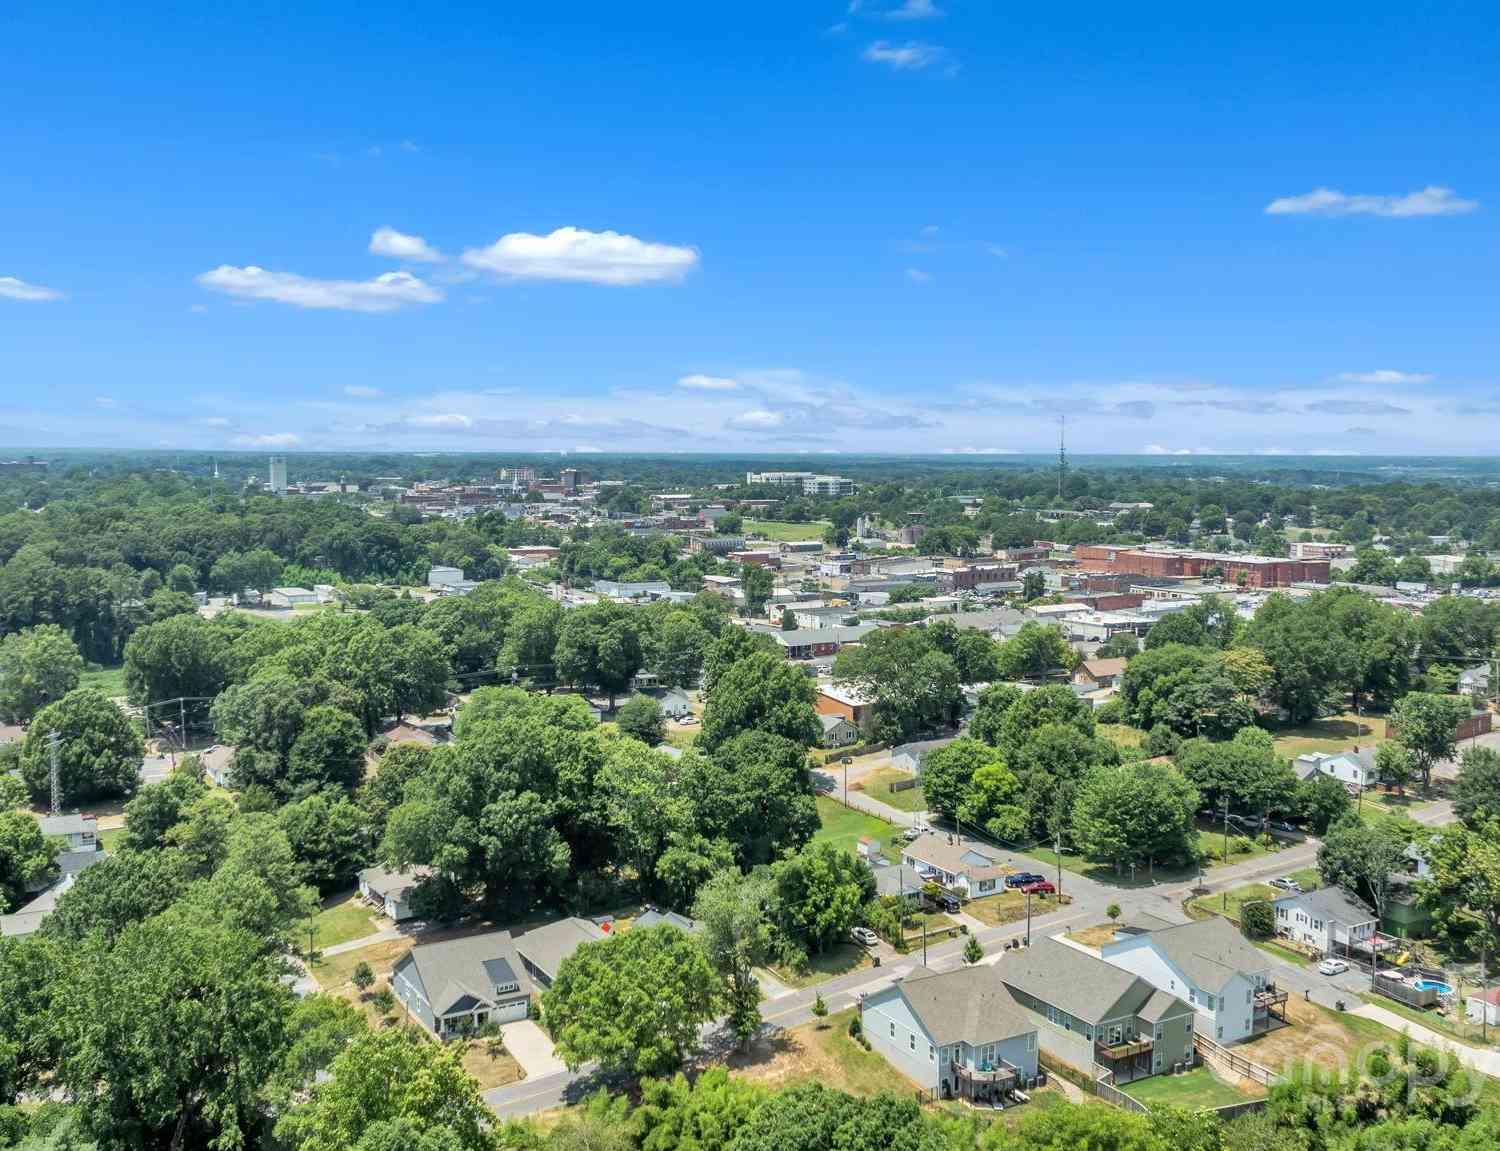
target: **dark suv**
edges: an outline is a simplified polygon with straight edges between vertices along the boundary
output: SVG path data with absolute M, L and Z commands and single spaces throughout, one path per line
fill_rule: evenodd
M 1006 876 L 1005 883 L 1006 888 L 1018 889 L 1027 885 L 1044 881 L 1046 877 L 1038 873 L 1021 872 Z

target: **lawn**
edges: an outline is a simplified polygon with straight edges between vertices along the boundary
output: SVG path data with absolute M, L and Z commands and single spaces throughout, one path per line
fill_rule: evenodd
M 1188 903 L 1188 910 L 1201 918 L 1209 914 L 1219 914 L 1238 924 L 1242 907 L 1249 902 L 1270 902 L 1286 893 L 1281 890 L 1262 883 L 1252 883 L 1220 892 L 1197 897 Z M 1321 885 L 1317 869 L 1305 868 L 1289 874 L 1306 890 L 1311 890 Z
M 1141 730 L 1125 724 L 1098 724 L 1096 728 L 1097 734 L 1109 740 L 1122 749 L 1136 749 L 1143 745 L 1148 734 Z
M 323 907 L 313 919 L 315 929 L 314 942 L 315 949 L 321 949 L 367 936 L 381 930 L 381 926 L 372 921 L 373 911 L 355 892 Z
M 1188 1072 L 1172 1075 L 1158 1075 L 1126 1085 L 1120 1089 L 1147 1106 L 1174 1106 L 1196 1111 L 1243 1103 L 1250 1099 L 1259 1098 L 1264 1092 L 1247 1093 L 1217 1078 L 1207 1066 L 1200 1066 Z
M 1422 798 L 1409 792 L 1404 795 L 1370 790 L 1366 792 L 1356 804 L 1356 809 L 1361 818 L 1367 823 L 1379 820 L 1390 814 L 1398 814 L 1414 818 L 1416 814 L 1437 801 Z
M 1290 759 L 1306 752 L 1320 752 L 1331 753 L 1349 749 L 1357 745 L 1366 746 L 1383 741 L 1387 736 L 1385 720 L 1378 717 L 1359 717 L 1350 711 L 1341 715 L 1315 720 L 1304 725 L 1285 727 L 1276 732 L 1274 741 L 1277 753 Z
M 757 1040 L 748 1053 L 734 1053 L 727 1062 L 732 1074 L 777 1088 L 810 1081 L 857 1096 L 870 1096 L 887 1091 L 909 1098 L 917 1085 L 904 1077 L 882 1056 L 866 1049 L 848 1035 L 849 1020 L 857 1013 L 852 1008 Z
M 794 542 L 823 539 L 825 529 L 830 526 L 829 521 L 816 521 L 801 523 L 778 521 L 762 521 L 746 519 L 742 524 L 747 537 L 759 537 L 778 542 Z
M 375 944 L 316 961 L 312 967 L 312 975 L 325 991 L 344 994 L 352 999 L 357 993 L 351 981 L 353 972 L 360 962 L 368 962 L 377 977 L 377 988 L 387 980 L 395 963 L 415 944 L 412 938 L 405 937 Z
M 912 780 L 912 775 L 895 768 L 883 768 L 869 774 L 863 781 L 862 790 L 872 798 L 904 812 L 920 812 L 925 810 L 925 802 L 920 785 L 897 790 L 893 788 L 893 784 Z
M 826 952 L 809 956 L 807 968 L 799 973 L 784 965 L 772 966 L 768 968 L 777 980 L 789 987 L 800 989 L 811 987 L 827 980 L 872 966 L 870 954 L 863 948 L 851 943 L 838 943 Z
M 478 1082 L 480 1088 L 484 1090 L 513 1083 L 524 1078 L 524 1073 L 518 1062 L 507 1052 L 502 1049 L 497 1055 L 491 1055 L 484 1039 L 469 1041 L 465 1046 L 462 1055 L 462 1065 Z
M 125 678 L 125 670 L 123 665 L 82 672 L 78 686 L 97 689 L 110 697 L 120 697 L 126 695 Z
M 1314 960 L 1309 956 L 1271 940 L 1256 941 L 1254 945 L 1269 954 L 1285 962 L 1300 966 L 1307 967 L 1312 965 Z
M 1381 995 L 1372 993 L 1362 993 L 1361 997 L 1366 1001 L 1420 1025 L 1470 1046 L 1491 1046 L 1500 1042 L 1500 1029 L 1469 1024 L 1464 1018 L 1441 1015 L 1435 1011 L 1414 1008 Z
M 964 911 L 991 927 L 1024 920 L 1026 916 L 1027 897 L 1019 891 L 1008 890 L 1003 893 L 972 900 L 964 905 Z M 1032 896 L 1031 901 L 1031 913 L 1034 920 L 1071 903 L 1071 897 L 1065 893 L 1061 896 Z
M 1067 938 L 1091 948 L 1100 948 L 1105 944 L 1113 941 L 1118 925 L 1112 922 L 1106 922 L 1068 932 Z
M 878 840 L 883 847 L 893 842 L 898 829 L 891 823 L 845 806 L 835 800 L 820 796 L 815 799 L 821 827 L 814 837 L 814 842 L 827 841 L 852 853 L 856 851 L 857 842 L 862 836 Z
M 1082 875 L 1100 883 L 1123 888 L 1143 887 L 1158 882 L 1191 879 L 1197 870 L 1159 866 L 1153 870 L 1145 866 L 1138 868 L 1133 878 L 1128 867 L 1117 874 L 1111 866 L 1095 862 L 1073 852 L 1064 852 L 1061 857 L 1062 867 L 1066 871 Z M 1037 845 L 1026 852 L 1030 858 L 1046 865 L 1049 877 L 1055 881 L 1054 871 L 1059 857 L 1053 850 Z
M 118 843 L 125 833 L 125 827 L 121 826 L 98 831 L 98 838 L 100 846 L 104 851 L 112 853 L 116 852 Z

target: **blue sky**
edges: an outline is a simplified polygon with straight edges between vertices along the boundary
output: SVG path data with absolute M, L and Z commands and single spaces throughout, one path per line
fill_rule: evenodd
M 972 452 L 1046 451 L 1066 410 L 1073 451 L 1493 452 L 1500 391 L 1496 120 L 1500 31 L 1490 6 L 1254 5 L 1032 5 L 804 2 L 750 5 L 167 5 L 6 4 L 0 24 L 0 442 L 15 446 Z

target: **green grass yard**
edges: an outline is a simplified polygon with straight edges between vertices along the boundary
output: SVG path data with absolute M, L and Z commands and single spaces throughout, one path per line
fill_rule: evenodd
M 1252 883 L 1217 893 L 1197 897 L 1188 903 L 1188 910 L 1201 918 L 1211 914 L 1223 915 L 1238 924 L 1242 907 L 1249 902 L 1262 901 L 1269 902 L 1285 893 L 1264 883 Z M 1315 868 L 1304 868 L 1290 873 L 1291 877 L 1299 883 L 1304 890 L 1312 890 L 1321 884 Z
M 811 987 L 833 978 L 870 967 L 872 963 L 869 953 L 863 948 L 851 943 L 834 944 L 826 953 L 810 955 L 804 971 L 795 971 L 784 965 L 772 966 L 768 968 L 777 980 L 789 987 L 800 989 Z
M 844 806 L 836 800 L 818 796 L 816 803 L 821 826 L 813 841 L 827 841 L 852 853 L 856 851 L 857 842 L 862 836 L 878 840 L 883 849 L 894 841 L 898 830 L 894 825 L 876 817 Z
M 990 926 L 995 926 L 1025 920 L 1027 899 L 1023 892 L 1008 890 L 1000 894 L 972 900 L 964 905 L 964 912 Z M 1064 891 L 1063 896 L 1032 896 L 1031 901 L 1031 913 L 1034 920 L 1055 911 L 1071 902 L 1071 897 Z
M 81 673 L 79 686 L 93 688 L 112 698 L 126 695 L 124 666 L 120 666 L 98 669 Z
M 125 827 L 111 828 L 99 831 L 98 836 L 99 844 L 104 851 L 112 853 L 117 852 L 119 840 L 125 835 Z
M 891 785 L 911 780 L 910 775 L 895 768 L 882 768 L 865 777 L 862 790 L 870 797 L 899 810 L 907 812 L 919 812 L 925 810 L 925 802 L 920 785 L 898 790 Z
M 1357 745 L 1366 746 L 1378 743 L 1387 738 L 1386 724 L 1383 718 L 1366 716 L 1360 717 L 1351 712 L 1316 720 L 1300 726 L 1282 728 L 1274 733 L 1274 741 L 1277 753 L 1290 759 L 1307 752 L 1331 753 L 1350 749 Z
M 1109 740 L 1122 749 L 1136 749 L 1143 745 L 1148 734 L 1141 730 L 1125 724 L 1100 724 L 1096 725 L 1097 734 Z
M 777 542 L 794 542 L 823 539 L 825 529 L 830 526 L 829 521 L 815 521 L 800 523 L 777 521 L 762 521 L 746 519 L 742 522 L 746 537 L 760 537 Z
M 317 950 L 374 934 L 380 929 L 372 920 L 373 910 L 355 893 L 319 911 L 314 917 L 314 945 Z
M 1157 1075 L 1125 1085 L 1120 1089 L 1146 1106 L 1174 1106 L 1196 1111 L 1243 1103 L 1250 1099 L 1259 1098 L 1261 1094 L 1248 1094 L 1217 1078 L 1207 1066 L 1200 1066 L 1190 1071 L 1174 1075 Z

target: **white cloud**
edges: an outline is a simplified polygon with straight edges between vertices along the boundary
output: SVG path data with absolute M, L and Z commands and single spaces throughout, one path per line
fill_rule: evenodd
M 369 251 L 373 254 L 409 261 L 434 263 L 443 261 L 444 257 L 441 252 L 432 247 L 420 236 L 404 234 L 390 227 L 382 227 L 373 232 L 369 245 Z
M 1000 259 L 1009 259 L 1009 253 L 1007 249 L 1000 245 L 992 245 L 985 247 L 988 254 Z
M 415 427 L 438 429 L 468 429 L 475 423 L 471 417 L 462 413 L 449 412 L 445 413 L 422 414 L 406 416 L 403 422 Z
M 0 276 L 0 297 L 25 302 L 50 302 L 63 299 L 64 295 L 59 291 L 35 284 L 30 283 L 14 277 Z
M 115 406 L 116 402 L 114 397 L 103 395 L 95 396 L 95 405 L 102 408 L 111 408 Z
M 943 50 L 938 46 L 921 41 L 910 41 L 900 44 L 877 40 L 866 47 L 862 55 L 867 62 L 884 64 L 898 71 L 921 70 L 937 62 L 943 57 Z
M 1193 451 L 1187 448 L 1171 449 L 1161 445 L 1153 443 L 1143 447 L 1142 454 L 1156 456 L 1175 455 L 1179 456 L 1192 455 Z
M 786 423 L 786 413 L 765 409 L 751 409 L 731 417 L 728 422 L 728 426 L 745 430 L 767 430 L 780 428 Z
M 236 436 L 233 441 L 239 445 L 250 447 L 273 447 L 282 448 L 293 447 L 301 443 L 301 438 L 297 434 L 289 432 Z
M 713 376 L 701 374 L 691 374 L 681 377 L 677 382 L 678 387 L 694 390 L 707 391 L 731 391 L 740 389 L 740 382 L 734 378 Z
M 375 398 L 382 395 L 382 390 L 378 388 L 364 385 L 346 385 L 342 390 L 345 395 L 354 398 Z
M 945 14 L 930 0 L 905 0 L 900 6 L 883 14 L 885 19 L 897 21 L 922 21 L 940 17 Z
M 225 417 L 206 417 L 198 421 L 204 426 L 220 428 L 231 426 L 232 421 Z
M 442 291 L 406 272 L 389 272 L 365 281 L 315 279 L 291 273 L 273 272 L 255 266 L 237 267 L 225 265 L 197 277 L 197 282 L 207 289 L 243 299 L 273 301 L 311 309 L 331 309 L 370 313 L 391 312 L 408 305 L 440 302 L 444 297 Z
M 1341 382 L 1371 385 L 1403 385 L 1427 383 L 1435 378 L 1431 373 L 1412 373 L 1387 369 L 1364 372 L 1346 372 L 1338 374 L 1337 379 Z
M 909 267 L 905 269 L 905 276 L 911 282 L 918 285 L 925 285 L 930 284 L 933 280 L 932 275 L 920 269 L 913 267 Z
M 1331 217 L 1365 215 L 1389 218 L 1405 218 L 1458 215 L 1475 211 L 1479 206 L 1478 201 L 1458 198 L 1450 187 L 1429 186 L 1418 191 L 1402 195 L 1349 194 L 1323 186 L 1307 194 L 1275 199 L 1265 209 L 1266 214 L 1283 215 L 1309 215 Z
M 613 231 L 593 232 L 569 226 L 556 229 L 549 234 L 508 233 L 488 247 L 465 250 L 462 259 L 465 264 L 506 278 L 586 282 L 616 286 L 633 286 L 647 283 L 679 281 L 698 265 L 700 255 L 695 248 L 651 242 Z

